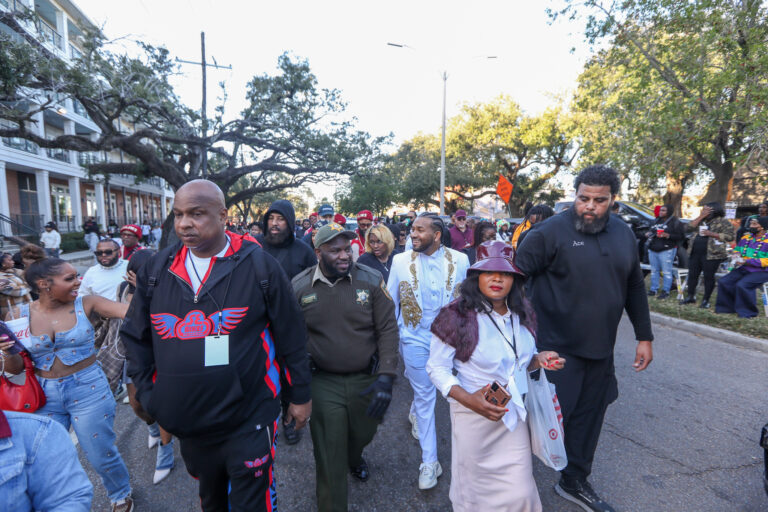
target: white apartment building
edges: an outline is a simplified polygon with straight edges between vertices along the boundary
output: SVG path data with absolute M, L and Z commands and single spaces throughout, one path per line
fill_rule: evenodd
M 89 176 L 83 164 L 98 162 L 131 162 L 134 158 L 119 151 L 92 153 L 40 148 L 35 144 L 20 138 L 0 138 L 0 234 L 24 234 L 42 231 L 42 225 L 51 220 L 56 222 L 60 232 L 79 231 L 85 219 L 92 215 L 104 229 L 112 220 L 119 226 L 129 223 L 163 221 L 170 209 L 173 193 L 169 186 L 158 177 L 136 183 L 132 175 Z M 21 30 L 33 36 L 47 49 L 65 60 L 76 58 L 82 53 L 80 38 L 84 30 L 97 28 L 75 4 L 68 0 L 0 0 L 0 14 L 6 14 L 5 22 L 0 16 L 0 32 L 18 37 Z M 37 114 L 37 125 L 41 136 L 50 138 L 64 134 L 99 136 L 100 130 L 88 117 L 81 105 L 67 98 L 61 98 L 55 111 L 49 110 Z M 19 19 L 18 13 L 34 13 L 35 22 Z

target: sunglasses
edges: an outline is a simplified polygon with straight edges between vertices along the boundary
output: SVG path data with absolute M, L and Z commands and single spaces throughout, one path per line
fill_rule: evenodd
M 98 257 L 103 256 L 110 256 L 116 252 L 115 250 L 97 251 L 99 250 L 95 251 L 94 250 L 94 255 Z
M 462 221 L 466 220 L 466 217 L 456 217 L 457 222 L 458 221 Z

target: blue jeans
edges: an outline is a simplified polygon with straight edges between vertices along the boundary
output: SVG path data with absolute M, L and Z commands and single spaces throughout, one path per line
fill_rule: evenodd
M 68 430 L 71 425 L 87 458 L 101 478 L 111 502 L 118 502 L 131 494 L 128 470 L 115 444 L 114 422 L 116 405 L 106 377 L 98 364 L 96 363 L 71 375 L 56 379 L 38 378 L 47 399 L 46 405 L 34 413 L 55 419 Z
M 648 253 L 649 263 L 651 267 L 651 275 L 650 290 L 655 292 L 658 288 L 659 276 L 659 272 L 663 273 L 663 291 L 669 293 L 672 284 L 674 273 L 673 263 L 676 252 L 676 248 L 672 248 L 664 251 L 657 252 L 649 250 Z

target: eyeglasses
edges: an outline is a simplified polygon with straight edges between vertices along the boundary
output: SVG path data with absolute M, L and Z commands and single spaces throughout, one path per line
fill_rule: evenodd
M 466 217 L 456 217 L 456 220 L 459 221 L 465 221 L 466 219 Z
M 103 256 L 110 256 L 116 252 L 115 250 L 110 250 L 102 251 L 96 250 L 98 251 L 94 251 L 94 255 L 98 257 Z

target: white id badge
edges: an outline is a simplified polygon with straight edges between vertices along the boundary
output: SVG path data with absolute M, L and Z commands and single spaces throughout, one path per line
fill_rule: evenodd
M 222 335 L 218 336 L 209 336 L 205 337 L 204 358 L 205 359 L 204 364 L 207 367 L 211 366 L 228 365 L 229 363 L 229 342 L 228 335 Z
M 513 375 L 513 379 L 515 383 L 516 387 L 518 391 L 521 396 L 528 392 L 527 368 L 515 368 Z

